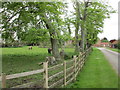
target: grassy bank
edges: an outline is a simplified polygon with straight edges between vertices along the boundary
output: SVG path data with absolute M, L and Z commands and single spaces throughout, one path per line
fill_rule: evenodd
M 111 66 L 108 62 L 104 56 L 101 51 L 95 48 L 94 47 L 93 51 L 88 58 L 84 67 L 77 77 L 77 81 L 65 87 L 70 88 L 117 88 L 118 86 L 118 77 L 114 70 L 113 70 Z
M 43 48 L 33 47 L 33 49 L 32 50 L 28 50 L 28 48 L 26 45 L 25 47 L 15 48 L 2 48 L 2 68 L 3 66 L 2 70 L 3 69 L 2 71 L 7 74 L 11 74 L 23 72 L 34 70 L 39 69 L 43 66 L 40 66 L 37 64 L 44 61 L 46 56 L 50 56 L 51 55 L 47 53 L 47 48 Z M 72 57 L 72 56 L 74 53 L 74 49 L 72 48 L 66 48 L 65 51 L 68 55 L 69 56 L 68 58 Z
M 112 51 L 119 52 L 120 54 L 120 49 L 112 48 L 106 48 L 112 50 Z

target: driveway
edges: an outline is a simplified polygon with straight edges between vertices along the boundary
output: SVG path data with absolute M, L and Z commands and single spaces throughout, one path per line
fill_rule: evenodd
M 107 49 L 105 48 L 99 48 L 97 49 L 101 50 L 106 57 L 109 62 L 112 66 L 113 68 L 116 72 L 116 73 L 120 75 L 120 60 L 118 63 L 118 57 L 120 57 L 120 53 L 115 52 Z

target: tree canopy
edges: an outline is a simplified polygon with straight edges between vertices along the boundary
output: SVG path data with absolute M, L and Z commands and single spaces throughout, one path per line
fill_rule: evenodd
M 32 43 L 37 44 L 40 42 L 49 42 L 50 40 L 52 50 L 55 57 L 55 58 L 59 59 L 59 52 L 58 47 L 60 44 L 61 48 L 65 41 L 72 40 L 73 38 L 72 34 L 75 32 L 75 39 L 74 37 L 75 45 L 75 52 L 83 51 L 92 45 L 96 42 L 98 38 L 97 35 L 102 32 L 104 21 L 105 19 L 110 17 L 110 13 L 114 13 L 114 10 L 109 6 L 106 3 L 98 1 L 96 2 L 90 2 L 89 0 L 79 1 L 81 0 L 76 0 L 72 3 L 74 10 L 74 12 L 71 12 L 71 16 L 67 15 L 69 10 L 68 9 L 68 3 L 60 2 L 9 2 L 11 1 L 6 2 L 2 2 L 2 8 L 0 12 L 2 13 L 2 18 L 0 21 L 2 24 L 2 38 L 5 43 L 12 43 L 16 41 L 21 42 Z

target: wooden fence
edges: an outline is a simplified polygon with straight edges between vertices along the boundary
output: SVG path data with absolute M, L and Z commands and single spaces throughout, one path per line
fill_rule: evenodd
M 43 65 L 43 69 L 31 71 L 29 72 L 17 73 L 19 74 L 5 75 L 3 72 L 0 78 L 0 81 L 3 81 L 1 82 L 2 84 L 2 88 L 6 88 L 6 80 L 7 80 L 23 77 L 31 75 L 43 73 L 43 79 L 39 80 L 39 82 L 43 81 L 43 85 L 42 88 L 50 88 L 61 87 L 65 86 L 71 82 L 76 80 L 76 77 L 82 68 L 85 63 L 86 57 L 90 54 L 91 50 L 91 48 L 87 49 L 84 53 L 79 53 L 79 55 L 78 56 L 74 56 L 72 60 L 62 61 L 64 62 L 57 65 L 50 67 L 48 67 L 48 62 L 44 62 Z M 29 87 L 29 86 L 34 84 L 36 82 L 29 82 L 29 83 L 21 85 L 20 85 L 13 87 L 10 88 L 24 88 Z

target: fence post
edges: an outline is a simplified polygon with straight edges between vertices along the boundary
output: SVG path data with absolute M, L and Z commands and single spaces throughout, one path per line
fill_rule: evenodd
M 83 57 L 83 53 L 82 51 L 81 56 L 80 67 L 80 71 L 82 69 L 82 65 Z
M 80 71 L 81 63 L 81 55 L 82 55 L 80 51 L 79 54 L 79 64 L 78 62 L 79 69 Z
M 48 88 L 48 62 L 44 62 L 43 64 L 44 74 L 43 72 L 44 84 L 44 88 Z
M 64 61 L 64 86 L 66 86 L 66 61 Z
M 76 80 L 76 56 L 74 56 L 74 80 Z
M 3 72 L 1 76 L 2 76 L 2 88 L 6 88 L 6 76 Z

